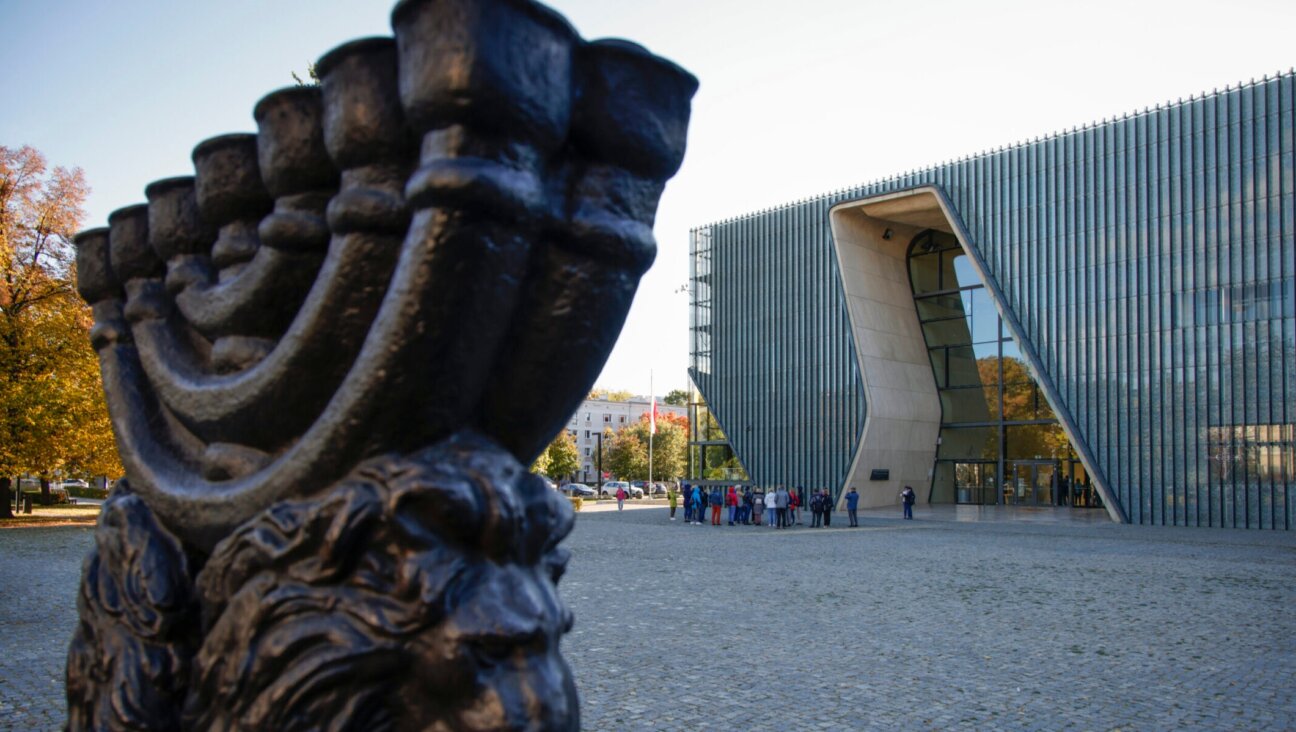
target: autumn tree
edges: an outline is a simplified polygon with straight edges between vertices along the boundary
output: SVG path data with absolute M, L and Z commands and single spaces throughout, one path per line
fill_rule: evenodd
M 626 402 L 631 400 L 635 396 L 632 392 L 623 390 L 611 390 L 603 388 L 595 388 L 590 391 L 586 399 L 595 400 L 602 399 L 613 402 Z
M 685 390 L 675 389 L 667 393 L 663 399 L 665 404 L 677 406 L 687 406 L 689 402 L 689 392 Z
M 560 478 L 574 474 L 579 467 L 580 461 L 579 453 L 574 438 L 571 433 L 564 429 L 556 436 L 531 466 L 532 472 L 549 476 L 553 478 Z
M 616 477 L 629 480 L 649 480 L 649 419 L 646 413 L 638 422 L 613 434 L 605 432 L 604 444 L 605 454 L 605 467 Z M 671 480 L 682 476 L 686 465 L 688 437 L 688 422 L 685 416 L 658 413 L 657 433 L 652 436 L 652 480 Z
M 647 478 L 647 440 L 642 438 L 633 427 L 627 427 L 616 433 L 609 429 L 604 432 L 603 444 L 604 456 L 603 461 L 604 469 L 616 479 L 643 480 Z
M 57 470 L 86 475 L 120 475 L 121 470 L 103 397 L 97 359 L 87 339 L 93 317 L 74 290 L 75 254 L 71 239 L 84 217 L 82 209 L 88 189 L 81 169 L 49 168 L 44 156 L 32 147 L 12 148 L 0 146 L 0 421 L 0 476 L 34 473 L 42 476 L 42 500 L 48 501 L 48 475 Z

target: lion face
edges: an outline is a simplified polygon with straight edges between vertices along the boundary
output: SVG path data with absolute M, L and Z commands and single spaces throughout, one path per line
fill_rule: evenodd
M 425 712 L 411 717 L 436 721 L 431 729 L 479 732 L 490 730 L 555 730 L 579 728 L 579 702 L 570 670 L 559 651 L 560 636 L 571 628 L 572 616 L 558 597 L 551 575 L 546 567 L 486 563 L 464 574 L 471 578 L 448 618 L 420 635 L 408 649 L 412 663 L 410 678 L 401 693 L 402 701 Z

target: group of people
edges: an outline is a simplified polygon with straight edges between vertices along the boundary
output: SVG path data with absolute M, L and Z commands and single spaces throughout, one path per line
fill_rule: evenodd
M 708 487 L 684 484 L 681 490 L 685 522 L 692 525 L 701 525 L 709 519 L 711 526 L 721 526 L 727 516 L 728 526 L 743 525 L 767 526 L 780 529 L 800 523 L 802 507 L 805 503 L 812 514 L 811 528 L 830 527 L 835 502 L 827 489 L 810 492 L 808 498 L 804 488 L 789 489 L 781 484 L 767 492 L 760 487 L 716 486 Z M 845 496 L 850 526 L 858 526 L 857 511 L 859 496 L 853 485 Z M 674 521 L 680 496 L 670 489 L 667 496 L 670 508 L 670 520 Z

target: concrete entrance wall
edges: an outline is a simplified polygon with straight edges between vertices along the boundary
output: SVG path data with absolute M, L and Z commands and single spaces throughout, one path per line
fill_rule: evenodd
M 829 211 L 829 218 L 848 307 L 853 339 L 867 403 L 867 415 L 862 438 L 842 493 L 853 485 L 860 492 L 862 509 L 896 504 L 903 486 L 912 485 L 921 503 L 927 500 L 940 426 L 941 409 L 925 343 L 915 309 L 907 262 L 908 243 L 931 222 L 907 214 L 908 223 L 884 216 L 897 213 L 874 201 L 869 204 L 844 204 Z M 917 212 L 932 205 L 939 215 L 939 205 L 931 194 L 906 194 L 907 204 Z M 875 481 L 869 479 L 873 469 L 888 469 L 889 480 Z

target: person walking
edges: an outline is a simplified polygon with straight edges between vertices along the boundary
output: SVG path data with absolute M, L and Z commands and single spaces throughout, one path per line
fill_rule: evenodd
M 721 526 L 721 516 L 722 506 L 724 498 L 720 487 L 715 485 L 712 489 L 709 499 L 709 504 L 711 507 L 711 522 L 713 526 Z
M 700 525 L 704 509 L 703 498 L 703 494 L 699 486 L 694 485 L 692 492 L 692 520 L 693 525 Z
M 822 511 L 823 497 L 821 491 L 813 491 L 809 500 L 809 508 L 812 514 L 812 528 L 817 528 L 821 526 L 822 518 Z
M 822 507 L 823 523 L 823 527 L 830 527 L 831 513 L 834 507 L 834 502 L 829 489 L 823 489 Z
M 677 494 L 673 484 L 667 486 L 667 496 L 670 512 L 670 520 L 675 521 L 675 514 L 677 506 Z
M 754 523 L 757 527 L 761 525 L 765 514 L 765 494 L 759 486 L 753 490 L 753 512 Z
M 916 495 L 911 486 L 906 485 L 901 495 L 904 513 L 904 519 L 909 520 L 913 519 L 912 507 L 916 499 Z
M 788 509 L 790 498 L 789 493 L 785 487 L 781 485 L 777 489 L 776 502 L 777 528 L 784 528 L 788 526 Z
M 857 511 L 859 499 L 859 495 L 855 487 L 851 486 L 849 491 L 846 495 L 846 503 L 849 520 L 850 527 L 858 527 L 858 522 Z
M 738 498 L 735 486 L 729 486 L 725 501 L 728 511 L 728 526 L 734 526 L 737 515 L 738 507 Z
M 618 487 L 616 494 L 615 493 L 618 507 L 618 511 L 623 510 L 624 505 L 624 501 L 626 497 L 626 493 L 623 487 Z

